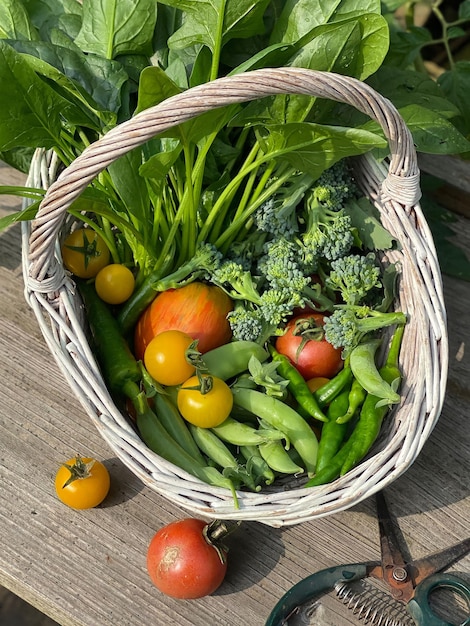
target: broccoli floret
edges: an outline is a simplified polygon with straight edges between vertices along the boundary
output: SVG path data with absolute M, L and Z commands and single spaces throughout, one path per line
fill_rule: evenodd
M 170 274 L 157 280 L 153 280 L 153 276 L 151 273 L 146 280 L 151 284 L 153 289 L 157 291 L 164 291 L 171 288 L 178 288 L 183 286 L 200 278 L 203 278 L 209 275 L 219 267 L 223 256 L 214 245 L 206 243 L 196 249 L 194 256 L 176 270 Z
M 306 197 L 304 216 L 306 227 L 301 239 L 304 249 L 303 253 L 307 263 L 322 257 L 331 261 L 346 255 L 354 243 L 351 218 L 344 209 L 345 202 L 355 195 L 355 187 L 348 177 L 346 166 L 339 162 L 324 172 L 319 178 Z
M 376 264 L 374 255 L 372 253 L 367 255 L 362 255 L 354 254 L 343 257 L 336 260 L 331 263 L 331 270 L 329 275 L 326 279 L 326 286 L 340 293 L 343 301 L 349 305 L 356 305 L 360 304 L 372 289 L 381 287 L 380 276 L 380 269 Z
M 343 357 L 345 358 L 355 346 L 357 346 L 366 334 L 396 324 L 406 324 L 406 315 L 401 312 L 396 312 L 382 313 L 365 306 L 356 306 L 346 305 L 337 308 L 332 315 L 326 318 L 323 328 L 326 340 L 336 348 L 343 348 Z
M 275 195 L 270 198 L 257 209 L 253 215 L 253 220 L 255 225 L 258 230 L 268 233 L 275 237 L 285 237 L 290 238 L 298 232 L 299 226 L 296 210 L 305 193 L 312 186 L 312 177 L 307 174 L 298 174 L 289 184 L 285 185 L 278 190 Z
M 226 259 L 222 261 L 218 267 L 209 275 L 209 279 L 215 284 L 222 288 L 232 298 L 238 300 L 245 300 L 256 304 L 260 304 L 260 295 L 254 279 L 250 271 L 244 269 L 242 265 L 234 261 Z
M 233 335 L 234 339 L 241 341 L 263 341 L 260 339 L 265 333 L 266 323 L 259 308 L 252 309 L 241 306 L 236 306 L 227 316 Z

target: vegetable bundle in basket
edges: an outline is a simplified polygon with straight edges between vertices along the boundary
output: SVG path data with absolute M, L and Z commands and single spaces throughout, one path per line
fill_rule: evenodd
M 55 357 L 96 425 L 113 450 L 147 485 L 183 506 L 206 516 L 257 520 L 273 525 L 292 524 L 347 508 L 385 486 L 408 468 L 420 450 L 440 413 L 446 368 L 446 333 L 439 271 L 431 239 L 418 205 L 419 185 L 415 151 L 409 131 L 392 105 L 364 83 L 338 74 L 294 67 L 250 70 L 252 63 L 218 80 L 217 56 L 213 53 L 209 81 L 181 91 L 160 67 L 148 67 L 141 75 L 137 113 L 79 151 L 75 146 L 94 132 L 83 128 L 54 154 L 41 149 L 33 157 L 29 185 L 48 189 L 34 220 L 24 226 L 24 272 L 28 296 Z M 379 123 L 380 132 L 320 124 L 314 120 L 333 102 L 349 104 Z M 122 265 L 131 269 L 131 296 L 126 300 L 115 295 L 123 287 Z M 108 249 L 110 256 L 95 279 L 89 267 Z M 83 262 L 83 272 L 67 262 L 77 253 Z M 202 51 L 193 73 L 206 67 Z M 390 159 L 378 158 L 388 141 Z M 265 119 L 271 109 L 279 121 Z M 70 99 L 71 84 L 63 86 Z

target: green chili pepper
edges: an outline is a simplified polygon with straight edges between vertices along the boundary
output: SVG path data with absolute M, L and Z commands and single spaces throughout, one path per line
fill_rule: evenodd
M 351 420 L 365 400 L 367 393 L 360 383 L 355 379 L 354 379 L 350 390 L 348 396 L 348 404 L 347 409 L 344 414 L 337 417 L 336 420 L 337 424 L 345 424 Z
M 313 431 L 307 422 L 293 409 L 280 400 L 266 395 L 256 390 L 234 387 L 232 389 L 235 404 L 249 411 L 286 435 L 286 439 L 296 448 L 302 460 L 309 475 L 313 474 L 315 469 L 318 441 Z
M 327 413 L 328 421 L 322 426 L 321 435 L 319 441 L 316 469 L 317 473 L 322 471 L 329 463 L 341 447 L 348 429 L 348 425 L 344 423 L 337 423 L 337 417 L 343 415 L 347 409 L 349 404 L 350 386 L 348 386 L 330 403 Z
M 375 354 L 381 342 L 380 340 L 370 340 L 355 347 L 350 354 L 350 364 L 353 374 L 356 379 L 368 393 L 385 400 L 390 404 L 397 403 L 400 401 L 400 396 L 392 387 L 390 383 L 385 380 L 377 368 L 375 361 Z
M 389 406 L 381 403 L 381 396 L 368 393 L 361 410 L 359 420 L 351 436 L 351 448 L 348 455 L 341 468 L 341 475 L 343 475 L 358 464 L 366 455 L 375 441 L 380 431 L 383 419 L 388 412 Z M 380 374 L 383 380 L 389 384 L 396 383 L 401 380 L 401 374 L 398 362 L 400 348 L 404 330 L 404 326 L 402 325 L 397 327 L 391 342 L 390 347 L 385 365 L 380 370 Z
M 311 487 L 331 482 L 351 469 L 360 462 L 368 452 L 375 441 L 380 429 L 383 419 L 389 408 L 387 404 L 382 404 L 379 397 L 368 394 L 362 407 L 360 417 L 350 437 L 340 449 L 327 466 L 306 483 L 306 487 Z M 393 335 L 385 365 L 379 370 L 386 381 L 400 380 L 401 374 L 398 365 L 398 360 L 404 329 L 404 325 L 399 325 Z
M 351 369 L 346 363 L 344 368 L 335 376 L 313 393 L 318 403 L 318 404 L 322 409 L 326 406 L 342 391 L 345 386 L 351 382 L 353 377 Z
M 309 416 L 322 422 L 326 422 L 327 418 L 321 409 L 315 397 L 308 387 L 307 383 L 298 370 L 292 364 L 286 356 L 278 353 L 272 346 L 269 346 L 269 350 L 274 361 L 279 363 L 277 370 L 278 374 L 288 381 L 288 388 L 294 398 Z

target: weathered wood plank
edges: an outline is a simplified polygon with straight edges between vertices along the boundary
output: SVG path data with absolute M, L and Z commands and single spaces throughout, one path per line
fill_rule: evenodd
M 214 596 L 197 601 L 177 601 L 164 597 L 149 583 L 145 568 L 145 550 L 154 532 L 162 525 L 188 514 L 148 489 L 116 459 L 90 422 L 60 373 L 43 340 L 34 317 L 23 299 L 18 226 L 14 226 L 0 236 L 0 406 L 0 538 L 0 583 L 64 626 L 136 626 L 141 624 L 199 626 L 216 623 L 225 626 L 261 626 L 278 598 L 293 584 L 314 571 L 336 564 L 374 559 L 379 557 L 378 534 L 373 501 L 368 500 L 348 511 L 283 530 L 275 530 L 256 523 L 246 523 L 233 539 L 227 580 Z M 470 535 L 469 456 L 468 416 L 470 368 L 468 306 L 470 299 L 470 284 L 448 278 L 444 281 L 448 308 L 451 362 L 447 397 L 441 419 L 414 465 L 388 489 L 389 498 L 413 557 L 421 557 Z M 59 503 L 54 495 L 52 478 L 59 463 L 76 452 L 95 455 L 106 462 L 112 477 L 112 493 L 101 507 L 90 511 L 71 511 Z M 328 600 L 328 615 L 322 617 L 324 625 L 345 626 L 358 622 L 338 601 Z M 470 244 L 470 221 L 459 220 L 459 239 L 464 246 Z M 451 568 L 470 579 L 470 556 Z M 450 619 L 462 621 L 461 610 L 446 600 Z M 5 168 L 0 169 L 0 182 L 23 179 Z M 15 199 L 0 199 L 1 215 L 18 204 Z

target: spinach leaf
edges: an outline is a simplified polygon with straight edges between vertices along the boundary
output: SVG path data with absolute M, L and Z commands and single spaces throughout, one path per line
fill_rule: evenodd
M 42 41 L 50 41 L 50 33 L 55 29 L 60 30 L 68 35 L 71 40 L 75 39 L 81 27 L 82 19 L 82 4 L 74 0 L 22 0 L 25 6 L 32 23 L 38 31 Z
M 17 0 L 2 0 L 0 3 L 0 38 L 7 39 L 15 39 L 24 40 L 39 39 L 39 36 L 31 23 L 27 12 L 22 3 Z
M 152 54 L 152 40 L 156 23 L 157 3 L 153 0 L 83 0 L 83 20 L 82 27 L 75 41 L 83 51 L 96 54 L 108 59 L 113 59 L 122 54 L 143 54 L 148 56 Z

